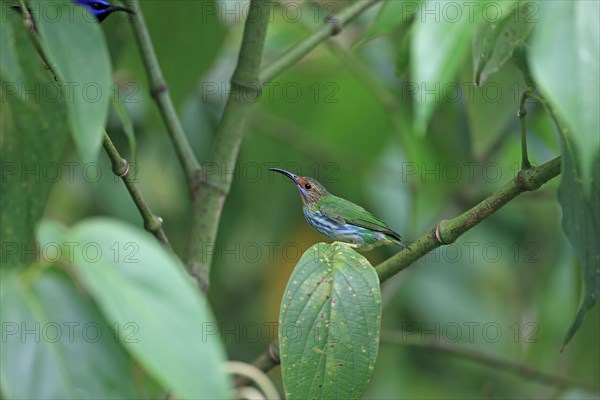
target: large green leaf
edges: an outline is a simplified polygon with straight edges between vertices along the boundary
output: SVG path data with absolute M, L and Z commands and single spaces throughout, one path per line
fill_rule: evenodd
M 564 339 L 564 346 L 570 341 L 583 322 L 586 312 L 596 304 L 600 295 L 600 249 L 598 245 L 600 238 L 600 152 L 596 153 L 595 162 L 593 166 L 591 191 L 587 194 L 584 187 L 581 170 L 577 162 L 578 158 L 577 149 L 571 138 L 564 134 L 561 141 L 563 158 L 563 173 L 559 191 L 559 199 L 563 213 L 562 227 L 581 262 L 585 292 L 584 298 L 576 317 Z
M 372 374 L 378 351 L 381 313 L 381 296 L 378 276 L 368 261 L 345 244 L 337 243 L 332 244 L 318 243 L 307 250 L 301 258 L 288 282 L 281 305 L 279 333 L 281 364 L 285 392 L 288 399 L 314 399 L 329 398 L 352 399 L 361 397 Z
M 206 333 L 215 331 L 214 320 L 206 302 L 180 264 L 150 235 L 119 222 L 103 219 L 93 219 L 76 225 L 66 236 L 65 243 L 74 243 L 73 260 L 74 269 L 85 288 L 89 291 L 108 320 L 117 322 L 123 338 L 133 333 L 125 327 L 135 325 L 135 340 L 123 340 L 123 345 L 156 380 L 174 392 L 177 398 L 230 398 L 223 350 L 217 336 Z
M 473 44 L 473 55 L 475 78 L 475 83 L 478 85 L 486 81 L 487 77 L 496 72 L 510 59 L 516 46 L 524 42 L 538 20 L 535 16 L 537 5 L 533 2 L 527 2 L 523 4 L 514 3 L 520 7 L 513 7 L 512 13 L 507 14 L 505 18 L 498 22 L 492 22 L 484 23 L 474 37 Z
M 2 266 L 12 266 L 27 265 L 33 260 L 35 239 L 34 234 L 35 226 L 42 215 L 52 183 L 57 179 L 58 162 L 64 149 L 68 132 L 65 103 L 60 95 L 60 89 L 44 66 L 28 37 L 27 29 L 23 26 L 20 15 L 16 14 L 2 15 L 2 37 L 1 35 L 2 61 L 0 65 L 0 93 L 2 100 L 0 118 L 0 156 L 1 160 L 0 219 L 0 235 L 2 239 Z
M 573 161 L 579 165 L 585 191 L 589 194 L 592 183 L 592 165 L 600 147 L 600 71 L 600 25 L 597 21 L 600 17 L 600 3 L 595 1 L 554 1 L 539 3 L 540 9 L 537 17 L 540 21 L 535 31 L 531 46 L 529 61 L 534 78 L 544 95 L 554 106 L 557 112 L 567 124 L 572 141 L 577 148 L 578 157 Z
M 2 346 L 0 368 L 2 398 L 13 399 L 84 399 L 139 398 L 140 394 L 135 387 L 131 359 L 115 339 L 113 331 L 115 321 L 107 322 L 90 299 L 85 297 L 65 274 L 53 268 L 46 269 L 33 266 L 26 270 L 2 272 L 0 299 L 2 331 Z
M 582 305 L 565 339 L 565 344 L 571 339 L 583 321 L 585 312 L 597 302 L 600 291 L 600 255 L 598 247 L 600 224 L 599 204 L 600 166 L 598 158 L 600 151 L 600 57 L 600 28 L 598 22 L 600 15 L 600 6 L 598 2 L 568 1 L 555 1 L 548 3 L 540 3 L 539 24 L 536 29 L 529 54 L 529 62 L 534 77 L 544 95 L 553 106 L 559 117 L 567 126 L 560 131 L 563 160 L 563 173 L 559 194 L 563 215 L 563 229 L 575 250 L 584 271 L 585 295 Z
M 73 138 L 79 154 L 84 162 L 92 162 L 96 160 L 101 144 L 110 104 L 113 96 L 110 58 L 103 34 L 99 25 L 86 9 L 69 2 L 54 3 L 58 17 L 49 11 L 48 3 L 36 1 L 31 3 L 37 28 L 41 36 L 47 57 L 62 86 L 62 92 L 66 102 L 69 124 Z

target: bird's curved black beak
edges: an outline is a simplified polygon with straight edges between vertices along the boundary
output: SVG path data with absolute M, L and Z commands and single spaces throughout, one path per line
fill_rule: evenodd
M 286 176 L 291 179 L 294 183 L 298 184 L 298 176 L 288 171 L 282 169 L 276 168 L 269 168 L 270 171 L 272 171 L 280 173 Z
M 111 5 L 110 7 L 106 9 L 101 13 L 96 13 L 95 16 L 98 21 L 99 22 L 103 22 L 107 17 L 115 12 L 125 12 L 131 15 L 134 15 L 135 13 L 134 11 L 122 6 L 113 6 Z

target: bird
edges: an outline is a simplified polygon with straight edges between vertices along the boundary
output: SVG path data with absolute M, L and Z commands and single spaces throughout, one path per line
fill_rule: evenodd
M 74 3 L 81 6 L 85 8 L 95 17 L 98 22 L 102 22 L 107 17 L 114 12 L 122 11 L 130 14 L 134 14 L 134 12 L 126 7 L 118 6 L 113 5 L 106 1 L 102 0 L 73 0 Z M 19 13 L 21 12 L 21 7 L 17 5 L 11 7 Z M 29 9 L 31 15 L 31 9 Z
M 114 12 L 122 11 L 131 14 L 135 13 L 133 11 L 125 7 L 113 5 L 106 1 L 102 0 L 74 0 L 75 3 L 84 7 L 93 15 L 94 15 L 99 22 L 101 22 L 107 17 Z
M 299 176 L 280 168 L 269 168 L 269 170 L 282 174 L 292 180 L 296 185 L 300 193 L 305 218 L 311 227 L 322 235 L 332 240 L 346 243 L 359 250 L 365 251 L 381 245 L 395 244 L 407 248 L 401 241 L 401 236 L 387 226 L 387 224 L 360 206 L 348 200 L 329 193 L 323 185 L 311 177 Z

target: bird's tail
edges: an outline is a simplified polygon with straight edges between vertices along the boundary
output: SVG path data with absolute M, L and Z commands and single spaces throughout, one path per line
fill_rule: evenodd
M 413 243 L 408 242 L 405 244 L 406 243 L 399 241 L 401 240 L 393 240 L 395 244 L 396 244 L 410 251 L 413 251 L 410 249 L 410 245 Z
M 409 250 L 410 243 L 407 244 L 409 245 L 404 244 L 401 240 L 401 236 L 397 233 L 391 230 L 389 230 L 389 231 L 385 233 L 390 241 L 400 246 Z

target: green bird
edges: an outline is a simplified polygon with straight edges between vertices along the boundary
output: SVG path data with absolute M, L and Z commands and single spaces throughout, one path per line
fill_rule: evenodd
M 283 174 L 292 180 L 299 190 L 303 206 L 303 213 L 309 225 L 322 235 L 333 240 L 348 243 L 352 246 L 364 250 L 369 250 L 383 244 L 394 244 L 406 247 L 401 241 L 400 235 L 388 227 L 386 223 L 358 205 L 329 193 L 319 182 L 312 178 L 298 176 L 288 171 L 277 168 L 269 168 L 269 170 Z

